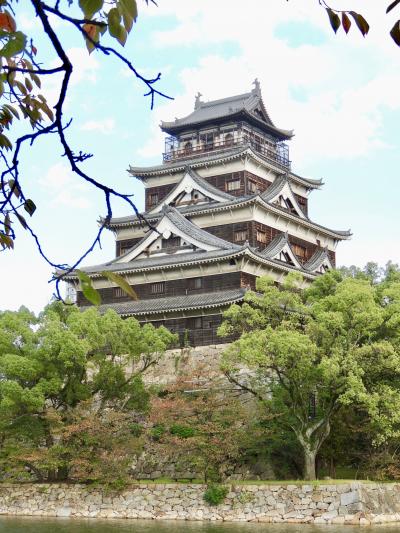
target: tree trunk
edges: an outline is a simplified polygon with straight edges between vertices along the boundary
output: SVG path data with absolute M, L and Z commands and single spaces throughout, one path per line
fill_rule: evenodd
M 306 446 L 303 448 L 304 456 L 304 480 L 316 480 L 316 459 L 317 451 L 312 449 Z

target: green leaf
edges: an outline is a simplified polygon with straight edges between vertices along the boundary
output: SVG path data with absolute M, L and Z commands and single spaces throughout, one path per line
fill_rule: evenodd
M 0 56 L 10 58 L 17 55 L 23 51 L 26 47 L 27 37 L 23 32 L 18 31 L 8 34 L 8 41 L 3 47 L 0 51 Z
M 14 179 L 10 179 L 8 182 L 10 189 L 13 189 L 13 194 L 18 198 L 20 197 L 21 193 L 18 183 L 16 183 Z
M 386 10 L 386 13 L 388 13 L 397 6 L 400 2 L 400 0 L 394 0 L 388 7 Z
M 108 14 L 108 26 L 109 32 L 112 37 L 116 38 L 121 45 L 125 44 L 127 36 L 127 32 L 121 24 L 121 16 L 119 10 L 116 8 L 112 8 Z
M 7 109 L 18 119 L 20 118 L 19 115 L 18 111 L 12 106 L 8 104 L 4 104 L 4 106 L 3 107 Z
M 25 218 L 17 212 L 15 214 L 20 223 L 24 229 L 27 229 L 27 224 Z
M 341 24 L 340 17 L 330 8 L 326 8 L 326 10 L 328 14 L 330 22 L 331 25 L 335 33 L 336 33 L 339 28 Z
M 136 293 L 126 280 L 121 276 L 120 275 L 113 272 L 107 271 L 102 271 L 101 274 L 108 279 L 113 282 L 117 285 L 127 294 L 134 300 L 138 300 L 137 294 Z
M 109 32 L 111 36 L 116 37 L 117 37 L 119 30 L 121 18 L 120 12 L 117 8 L 113 8 L 109 11 L 108 16 L 108 22 Z
M 81 286 L 82 292 L 86 299 L 94 305 L 96 306 L 100 305 L 101 301 L 101 297 L 99 292 L 92 286 L 92 281 L 88 275 L 84 272 L 80 270 L 75 270 L 80 282 Z
M 362 15 L 357 13 L 353 11 L 350 11 L 350 14 L 353 18 L 356 23 L 357 26 L 364 37 L 368 33 L 369 29 L 369 25 L 368 23 Z
M 25 78 L 25 86 L 29 92 L 31 92 L 33 88 L 31 81 L 27 78 Z
M 6 234 L 9 235 L 9 234 L 11 230 L 11 222 L 9 214 L 8 213 L 5 215 L 4 222 L 4 226 Z
M 102 9 L 104 2 L 104 0 L 79 0 L 79 5 L 84 14 L 85 18 L 90 19 L 94 16 L 93 15 Z
M 9 249 L 13 249 L 14 247 L 14 242 L 12 238 L 5 234 L 1 232 L 0 233 L 0 245 L 2 245 L 2 246 Z
M 125 29 L 128 33 L 131 31 L 133 24 L 136 20 L 138 15 L 136 0 L 118 0 L 118 8 L 123 17 L 123 21 Z
M 30 216 L 32 216 L 36 209 L 36 205 L 34 203 L 31 199 L 27 199 L 24 204 L 24 209 L 28 212 Z
M 395 24 L 390 32 L 390 34 L 395 43 L 399 46 L 400 46 L 400 20 L 398 20 Z
M 12 148 L 12 144 L 11 142 L 4 134 L 0 133 L 0 148 L 4 148 L 7 150 L 11 150 Z

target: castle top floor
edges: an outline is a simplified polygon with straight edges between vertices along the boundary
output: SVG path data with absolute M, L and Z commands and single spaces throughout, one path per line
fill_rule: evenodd
M 163 154 L 163 161 L 166 165 L 181 159 L 187 159 L 211 152 L 222 151 L 232 147 L 249 145 L 257 152 L 269 159 L 285 167 L 290 169 L 289 149 L 285 141 L 290 139 L 293 135 L 292 131 L 284 130 L 276 127 L 271 120 L 262 100 L 259 82 L 255 80 L 254 89 L 250 92 L 218 100 L 203 102 L 199 93 L 196 97 L 194 111 L 186 117 L 170 122 L 162 122 L 160 127 L 168 136 L 165 142 L 165 150 Z

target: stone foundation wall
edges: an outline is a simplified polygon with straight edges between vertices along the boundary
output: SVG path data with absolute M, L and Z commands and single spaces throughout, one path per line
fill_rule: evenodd
M 58 517 L 136 518 L 145 519 L 212 520 L 260 522 L 282 522 L 328 524 L 356 524 L 363 525 L 400 521 L 400 484 L 378 484 L 354 482 L 347 484 L 313 486 L 309 485 L 232 485 L 224 501 L 219 506 L 209 506 L 203 498 L 206 485 L 184 484 L 139 484 L 119 493 L 109 493 L 99 488 L 90 488 L 83 485 L 37 484 L 11 485 L 0 484 L 0 514 Z
M 146 383 L 164 385 L 175 381 L 177 376 L 187 374 L 199 368 L 205 368 L 210 379 L 221 374 L 219 368 L 222 352 L 227 348 L 228 344 L 220 344 L 218 345 L 211 345 L 170 350 L 167 351 L 161 361 L 156 365 L 145 373 L 144 379 Z

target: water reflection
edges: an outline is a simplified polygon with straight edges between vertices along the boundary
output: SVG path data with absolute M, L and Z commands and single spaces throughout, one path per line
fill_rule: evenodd
M 364 531 L 360 526 L 308 525 L 286 524 L 229 523 L 171 521 L 103 520 L 55 519 L 0 517 L 0 533 L 114 533 L 118 532 L 141 533 L 352 533 Z M 367 533 L 400 533 L 400 524 L 386 524 L 388 525 L 367 526 Z

